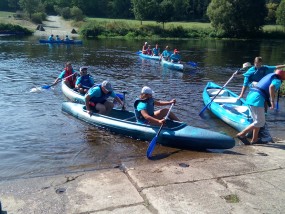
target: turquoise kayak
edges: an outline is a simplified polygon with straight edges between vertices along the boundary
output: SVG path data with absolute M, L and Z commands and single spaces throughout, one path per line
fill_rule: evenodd
M 143 58 L 148 59 L 159 61 L 160 60 L 160 56 L 155 56 L 144 54 L 140 51 L 139 50 L 138 55 Z
M 183 71 L 184 67 L 183 64 L 179 63 L 175 63 L 168 61 L 163 58 L 162 57 L 161 63 L 162 65 L 170 69 L 176 70 Z
M 65 102 L 62 105 L 62 111 L 73 116 L 78 119 L 86 122 L 97 127 L 104 128 L 112 132 L 144 141 L 151 141 L 156 134 L 159 128 L 158 126 L 154 126 L 137 123 L 134 112 L 121 110 L 117 109 L 113 109 L 109 115 L 107 116 L 95 113 L 91 116 L 85 111 L 85 106 L 79 103 Z M 168 120 L 166 124 L 161 131 L 157 142 L 163 145 L 171 147 L 196 150 L 215 149 L 229 149 L 235 146 L 235 140 L 231 137 L 224 134 L 208 130 L 190 126 L 185 123 Z
M 237 130 L 241 131 L 253 122 L 250 112 L 249 108 L 246 104 L 244 99 L 237 99 L 238 95 L 226 88 L 223 89 L 219 94 L 208 107 L 210 111 L 223 121 Z M 210 102 L 215 95 L 220 91 L 222 87 L 212 82 L 208 82 L 206 86 L 203 91 L 203 100 L 206 106 Z
M 81 44 L 83 43 L 82 40 L 67 40 L 69 41 L 62 40 L 58 41 L 54 40 L 51 41 L 46 39 L 40 39 L 39 41 L 40 43 L 44 43 L 59 44 Z
M 81 94 L 74 90 L 70 88 L 62 81 L 62 82 L 61 86 L 62 92 L 70 101 L 79 103 L 84 104 L 85 104 L 85 99 L 84 95 Z

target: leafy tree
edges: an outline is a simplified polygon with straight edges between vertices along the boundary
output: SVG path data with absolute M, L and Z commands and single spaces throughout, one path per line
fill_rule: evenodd
M 109 16 L 109 17 L 116 18 L 133 18 L 133 14 L 131 12 L 131 1 L 129 0 L 110 0 L 108 6 L 109 6 L 109 10 L 107 11 L 110 11 Z
M 265 4 L 265 0 L 250 0 L 252 1 L 244 0 L 212 0 L 208 7 L 207 12 L 212 25 L 217 31 L 224 32 L 225 35 L 231 37 L 248 37 L 258 35 L 256 34 L 260 32 L 261 28 L 264 24 L 264 22 L 267 12 Z
M 164 30 L 164 26 L 165 22 L 170 21 L 173 15 L 174 9 L 172 2 L 169 0 L 164 0 L 159 4 L 158 9 L 158 13 L 156 15 L 155 19 L 157 22 L 161 22 L 163 24 L 163 28 Z
M 32 14 L 36 12 L 40 3 L 40 0 L 20 0 L 19 2 L 20 8 L 21 8 L 26 12 L 29 14 L 30 20 L 32 15 Z
M 189 2 L 184 0 L 173 0 L 172 3 L 174 11 L 174 13 L 172 15 L 174 20 L 186 20 L 187 18 L 187 10 L 189 7 Z
M 155 10 L 155 9 L 157 5 L 155 0 L 132 0 L 132 10 L 134 14 L 135 18 L 136 19 L 141 21 L 141 23 L 142 25 L 142 21 L 148 19 L 153 18 Z
M 84 18 L 82 10 L 75 6 L 73 6 L 70 11 L 71 15 L 72 18 L 76 21 L 82 21 Z
M 285 0 L 282 0 L 282 1 L 279 5 L 276 12 L 276 19 L 277 17 L 276 23 L 285 27 Z
M 276 22 L 276 12 L 278 5 L 277 3 L 270 3 L 266 4 L 266 6 L 268 11 L 266 19 L 265 18 L 266 23 L 273 24 Z

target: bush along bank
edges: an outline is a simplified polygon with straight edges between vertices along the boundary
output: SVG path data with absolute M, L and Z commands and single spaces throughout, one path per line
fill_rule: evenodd
M 19 26 L 20 25 L 6 24 L 0 23 L 0 34 L 18 35 L 32 35 L 33 33 L 34 32 L 26 28 Z
M 127 22 L 122 21 L 106 22 L 99 22 L 95 20 L 85 22 L 81 22 L 80 32 L 81 36 L 85 38 L 100 37 L 105 38 L 103 37 L 113 38 L 117 37 L 134 38 L 157 38 L 155 37 L 164 38 L 186 38 L 184 39 L 193 38 L 220 38 L 231 39 L 226 36 L 224 32 L 215 30 L 214 28 L 208 27 L 210 28 L 196 27 L 186 28 L 181 25 L 172 25 L 166 29 L 164 29 L 159 25 L 154 24 L 136 25 L 130 24 Z M 269 31 L 263 32 L 263 31 L 258 33 L 258 35 L 251 35 L 251 38 L 276 39 L 285 39 L 285 32 L 283 31 L 276 33 L 276 31 Z M 251 39 L 250 38 L 237 38 L 240 39 Z

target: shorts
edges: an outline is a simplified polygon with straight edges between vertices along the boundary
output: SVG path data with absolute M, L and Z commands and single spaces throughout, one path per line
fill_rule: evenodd
M 253 123 L 252 123 L 254 127 L 263 127 L 265 124 L 265 112 L 264 107 L 260 107 L 250 106 L 251 114 L 253 119 Z

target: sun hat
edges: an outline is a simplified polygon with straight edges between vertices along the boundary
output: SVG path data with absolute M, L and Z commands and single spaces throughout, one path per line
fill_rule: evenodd
M 245 62 L 247 63 L 244 63 L 242 67 L 245 68 L 251 67 L 252 66 L 250 62 Z
M 174 49 L 174 53 L 178 52 L 176 53 L 178 53 L 180 52 L 176 49 Z
M 151 96 L 154 92 L 150 87 L 146 86 L 144 86 L 141 91 L 141 93 L 146 94 L 151 94 Z
M 108 81 L 103 81 L 102 83 L 102 87 L 103 87 L 108 91 L 110 92 L 114 90 L 113 89 L 111 83 Z
M 277 69 L 275 72 L 275 73 L 281 80 L 285 80 L 285 71 L 280 69 Z

